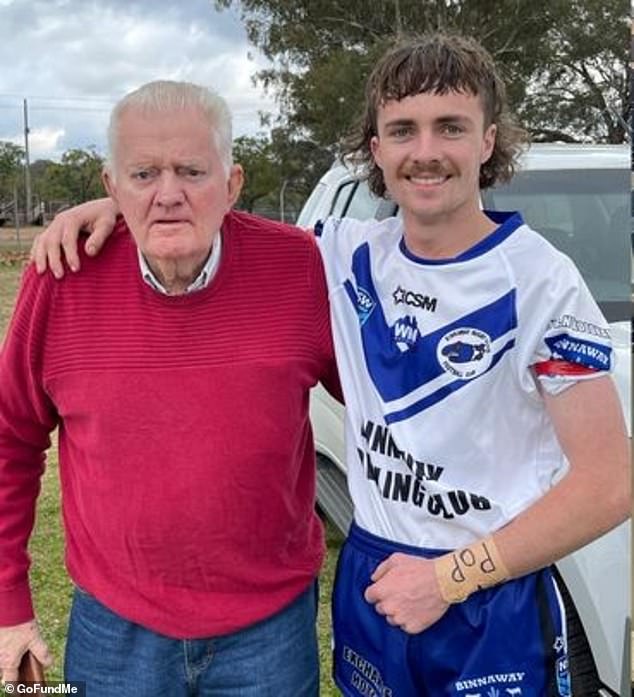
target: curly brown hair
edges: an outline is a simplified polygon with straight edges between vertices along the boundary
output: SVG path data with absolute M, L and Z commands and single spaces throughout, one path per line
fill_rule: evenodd
M 377 135 L 377 116 L 379 107 L 389 100 L 400 100 L 408 96 L 431 92 L 442 95 L 451 90 L 479 96 L 483 105 L 486 127 L 495 122 L 497 128 L 495 145 L 491 158 L 480 167 L 480 188 L 484 189 L 508 180 L 513 176 L 517 159 L 527 145 L 527 132 L 515 124 L 508 111 L 506 101 L 506 89 L 490 54 L 474 39 L 457 34 L 434 33 L 400 41 L 385 53 L 376 65 L 367 81 L 365 105 L 362 116 L 342 146 L 342 154 L 355 165 L 359 165 L 365 170 L 371 192 L 384 197 L 386 189 L 382 171 L 375 162 L 370 149 L 371 139 Z

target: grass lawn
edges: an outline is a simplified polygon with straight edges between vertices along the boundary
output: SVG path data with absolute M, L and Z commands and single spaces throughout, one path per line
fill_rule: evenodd
M 59 506 L 59 491 L 57 471 L 57 454 L 55 444 L 48 453 L 48 464 L 39 501 L 36 528 L 29 547 L 33 560 L 31 579 L 37 613 L 44 636 L 55 657 L 55 664 L 48 674 L 51 680 L 61 680 L 62 662 L 71 589 L 63 564 L 63 542 Z M 330 628 L 330 609 L 329 602 L 335 565 L 342 539 L 331 526 L 327 526 L 327 558 L 320 581 L 320 604 L 318 621 L 321 667 L 321 696 L 334 697 L 339 694 L 331 679 Z M 6 249 L 0 249 L 0 338 L 4 335 L 9 320 L 18 286 L 24 256 Z

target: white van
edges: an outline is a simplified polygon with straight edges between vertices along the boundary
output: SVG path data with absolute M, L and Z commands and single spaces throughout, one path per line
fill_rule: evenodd
M 531 146 L 512 182 L 483 192 L 483 208 L 521 211 L 526 221 L 575 261 L 610 324 L 615 351 L 615 377 L 628 428 L 631 422 L 631 272 L 632 252 L 631 167 L 629 146 L 603 146 L 539 144 Z M 630 521 L 556 564 L 568 592 L 566 602 L 573 609 L 569 637 L 573 696 L 604 695 L 631 695 L 630 626 Z M 352 507 L 346 488 L 343 434 L 343 407 L 319 387 L 312 392 L 311 411 L 318 462 L 318 505 L 344 534 L 351 521 Z M 394 202 L 373 196 L 364 182 L 342 163 L 335 163 L 318 183 L 302 210 L 296 224 L 309 229 L 329 215 L 362 219 L 383 218 L 399 214 Z

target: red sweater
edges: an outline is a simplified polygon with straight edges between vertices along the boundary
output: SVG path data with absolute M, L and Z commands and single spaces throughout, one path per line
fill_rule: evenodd
M 49 433 L 59 423 L 60 470 L 68 572 L 74 581 L 119 615 L 169 636 L 188 638 L 225 634 L 274 614 L 306 589 L 318 572 L 323 556 L 322 527 L 314 512 L 315 464 L 308 410 L 310 386 L 335 378 L 325 282 L 319 253 L 310 236 L 291 227 L 233 211 L 224 219 L 222 263 L 208 288 L 185 296 L 166 297 L 151 289 L 141 278 L 134 242 L 121 222 L 97 259 L 82 257 L 82 271 L 56 282 L 49 273 L 40 278 L 28 267 L 0 358 L 0 625 L 12 625 L 32 618 L 27 548 Z

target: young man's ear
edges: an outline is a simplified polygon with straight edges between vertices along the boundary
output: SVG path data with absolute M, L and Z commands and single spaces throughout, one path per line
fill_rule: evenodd
M 382 169 L 382 161 L 380 150 L 380 142 L 378 136 L 373 136 L 370 141 L 370 149 L 374 160 L 378 167 Z
M 496 124 L 490 124 L 488 128 L 484 132 L 481 156 L 481 164 L 483 164 L 489 160 L 493 152 L 495 146 L 497 130 Z
M 229 207 L 233 207 L 239 198 L 244 182 L 244 174 L 243 169 L 240 164 L 235 164 L 231 167 L 227 184 L 228 188 L 228 197 Z

